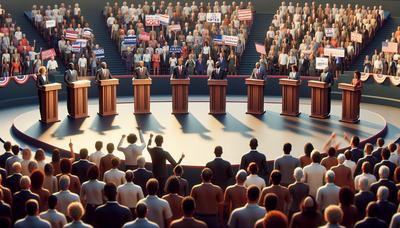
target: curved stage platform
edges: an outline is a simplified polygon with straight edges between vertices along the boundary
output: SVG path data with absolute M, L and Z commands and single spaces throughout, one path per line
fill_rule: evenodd
M 293 145 L 292 155 L 300 156 L 303 152 L 303 147 L 306 142 L 312 142 L 316 147 L 321 149 L 331 133 L 336 132 L 339 140 L 343 141 L 342 136 L 345 131 L 350 135 L 358 135 L 363 142 L 371 141 L 384 134 L 387 128 L 387 124 L 384 118 L 378 114 L 367 110 L 361 110 L 361 119 L 360 124 L 347 124 L 338 121 L 340 116 L 340 105 L 333 105 L 330 119 L 321 120 L 309 118 L 310 104 L 300 104 L 302 114 L 298 117 L 286 117 L 280 115 L 281 103 L 266 103 L 266 113 L 261 116 L 256 116 L 245 114 L 247 104 L 243 102 L 227 102 L 227 115 L 214 116 L 208 114 L 209 103 L 204 101 L 190 102 L 188 115 L 171 115 L 171 102 L 158 101 L 151 104 L 152 115 L 133 115 L 133 103 L 119 103 L 117 108 L 120 115 L 109 117 L 100 117 L 97 113 L 98 105 L 89 105 L 89 118 L 74 120 L 67 118 L 66 103 L 60 103 L 59 115 L 62 121 L 51 125 L 45 125 L 39 122 L 39 114 L 37 110 L 26 112 L 14 119 L 12 132 L 21 140 L 31 145 L 48 149 L 56 147 L 64 150 L 68 149 L 68 144 L 71 139 L 74 144 L 75 152 L 84 147 L 93 152 L 95 140 L 102 140 L 105 144 L 111 142 L 117 146 L 122 134 L 136 133 L 136 127 L 139 126 L 144 130 L 146 143 L 150 133 L 163 135 L 165 139 L 164 147 L 177 159 L 183 153 L 188 154 L 182 164 L 192 166 L 203 166 L 214 157 L 213 148 L 217 145 L 221 145 L 224 149 L 223 157 L 234 164 L 239 163 L 242 155 L 249 150 L 248 143 L 250 138 L 257 137 L 260 141 L 259 150 L 266 154 L 268 160 L 281 155 L 283 144 L 288 141 Z M 144 152 L 144 156 L 150 161 L 149 153 Z M 116 152 L 117 156 L 124 158 L 122 153 Z M 346 147 L 348 143 L 342 142 L 341 147 Z

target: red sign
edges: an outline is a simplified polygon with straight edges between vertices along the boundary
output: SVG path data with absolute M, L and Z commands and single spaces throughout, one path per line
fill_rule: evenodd
M 150 33 L 146 32 L 141 32 L 139 35 L 139 40 L 146 41 L 150 41 Z
M 149 27 L 156 26 L 160 26 L 160 21 L 158 15 L 146 15 L 145 18 L 145 22 L 146 26 L 151 26 Z
M 41 52 L 41 56 L 42 60 L 45 60 L 51 58 L 52 56 L 56 56 L 55 50 L 52 48 L 53 49 L 49 49 Z

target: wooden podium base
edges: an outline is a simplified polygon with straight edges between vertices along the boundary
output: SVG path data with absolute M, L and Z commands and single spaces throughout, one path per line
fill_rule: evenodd
M 289 116 L 298 117 L 301 113 L 302 112 L 294 113 L 287 113 L 282 112 L 279 114 L 285 116 Z
M 251 112 L 247 111 L 246 114 L 257 115 L 262 115 L 266 113 L 265 109 L 264 111 L 260 112 Z
M 102 117 L 115 116 L 119 114 L 115 112 L 116 113 L 103 113 L 97 112 L 98 115 Z
M 56 123 L 61 121 L 57 119 L 58 120 L 49 120 L 45 121 L 40 119 L 39 122 L 43 124 L 51 124 Z
M 81 119 L 91 117 L 88 115 L 74 115 L 68 114 L 68 118 L 73 119 Z
M 311 115 L 313 114 L 309 115 L 309 117 L 319 119 L 326 119 L 330 118 L 330 115 L 329 114 L 324 116 L 316 115 Z
M 350 123 L 354 124 L 355 123 L 359 123 L 360 121 L 360 119 L 353 120 L 349 120 L 341 119 L 338 121 L 346 123 Z

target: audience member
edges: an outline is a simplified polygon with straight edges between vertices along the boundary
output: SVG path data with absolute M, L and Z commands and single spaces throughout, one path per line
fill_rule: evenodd
M 325 173 L 325 185 L 320 187 L 317 192 L 316 199 L 321 211 L 323 211 L 330 205 L 337 205 L 339 202 L 339 195 L 340 187 L 334 184 L 335 178 L 335 173 L 330 170 Z
M 31 182 L 31 191 L 39 196 L 39 206 L 40 212 L 47 210 L 48 198 L 50 196 L 50 192 L 47 189 L 43 188 L 44 175 L 42 171 L 38 170 L 36 170 L 31 174 L 30 178 Z
M 119 159 L 117 158 L 113 158 L 111 161 L 112 166 L 111 169 L 110 169 L 104 173 L 103 180 L 106 183 L 112 183 L 117 187 L 125 183 L 126 182 L 125 177 L 125 173 L 122 171 L 118 169 L 119 163 Z
M 126 135 L 122 135 L 121 139 L 118 145 L 117 150 L 123 152 L 125 156 L 125 168 L 126 170 L 130 169 L 133 170 L 137 168 L 137 157 L 142 155 L 143 150 L 146 148 L 146 144 L 143 135 L 142 131 L 138 128 L 139 136 L 140 140 L 140 144 L 136 144 L 137 142 L 137 138 L 136 134 L 130 134 L 126 137 Z M 125 138 L 127 138 L 127 140 L 129 144 L 127 147 L 122 147 L 123 141 L 124 143 Z
M 22 210 L 27 216 L 24 218 L 17 221 L 16 222 L 14 226 L 16 228 L 21 228 L 30 227 L 35 228 L 33 227 L 49 228 L 51 227 L 50 223 L 45 220 L 42 219 L 38 216 L 39 212 L 39 207 L 38 202 L 34 199 L 28 199 L 24 205 L 24 206 Z
M 389 196 L 389 189 L 385 186 L 380 186 L 378 189 L 376 196 L 377 197 L 377 201 L 376 201 L 379 207 L 379 213 L 378 218 L 386 222 L 386 224 L 390 224 L 390 222 L 394 214 L 396 213 L 397 209 L 395 204 L 389 201 L 388 202 Z
M 222 188 L 222 190 L 225 190 L 228 185 L 233 174 L 232 168 L 230 163 L 222 158 L 221 156 L 223 152 L 223 150 L 221 146 L 217 146 L 214 150 L 215 158 L 214 160 L 207 163 L 206 167 L 212 170 L 213 174 L 212 183 Z
M 69 223 L 64 226 L 66 228 L 92 228 L 93 226 L 86 224 L 82 221 L 82 218 L 85 212 L 83 207 L 81 203 L 79 202 L 72 202 L 68 207 L 68 215 L 72 220 L 73 221 Z
M 293 157 L 290 153 L 292 149 L 292 145 L 290 143 L 286 143 L 285 145 L 284 143 L 283 149 L 284 155 L 276 159 L 274 163 L 274 169 L 280 171 L 282 178 L 281 184 L 286 187 L 288 186 L 295 181 L 293 175 L 294 170 L 298 167 L 300 166 L 300 160 L 297 158 Z
M 198 220 L 194 218 L 194 215 L 196 207 L 195 201 L 192 197 L 188 196 L 182 200 L 182 205 L 183 217 L 177 220 L 175 220 L 171 223 L 170 227 L 173 228 L 184 228 L 188 227 L 197 228 L 205 228 L 208 226 L 202 221 Z
M 288 212 L 289 205 L 291 200 L 289 190 L 285 187 L 281 185 L 280 186 L 281 179 L 281 175 L 280 171 L 276 170 L 274 170 L 271 174 L 270 178 L 271 182 L 271 186 L 267 187 L 265 187 L 262 191 L 259 204 L 262 206 L 264 205 L 265 199 L 266 194 L 271 193 L 273 193 L 277 195 L 278 199 L 278 204 L 276 209 L 284 213 Z
M 334 147 L 330 147 L 328 150 L 328 156 L 322 159 L 321 161 L 321 165 L 322 165 L 327 169 L 325 170 L 330 170 L 332 166 L 333 167 L 338 165 L 338 161 L 336 157 L 336 149 Z
M 117 188 L 117 201 L 122 205 L 127 207 L 131 210 L 133 219 L 134 218 L 136 218 L 136 208 L 137 202 L 144 198 L 143 192 L 140 186 L 133 183 L 134 175 L 132 171 L 128 169 L 125 173 L 125 177 L 126 183 L 122 185 Z
M 356 207 L 358 210 L 358 220 L 360 220 L 364 218 L 365 216 L 366 209 L 369 203 L 375 200 L 375 195 L 370 190 L 369 192 L 368 179 L 362 177 L 358 183 L 359 184 L 358 187 L 360 191 L 355 195 L 354 203 Z
M 233 210 L 237 208 L 242 207 L 246 204 L 247 199 L 246 198 L 246 193 L 247 189 L 244 185 L 245 179 L 246 181 L 247 174 L 245 170 L 239 170 L 236 175 L 235 180 L 236 178 L 236 183 L 233 185 L 227 187 L 224 194 L 224 202 L 226 209 L 227 213 L 230 214 Z
M 170 207 L 172 214 L 171 222 L 172 221 L 181 218 L 183 215 L 181 205 L 183 198 L 183 197 L 178 194 L 179 190 L 179 181 L 176 177 L 172 176 L 170 176 L 167 180 L 164 192 L 167 194 L 161 198 L 167 201 Z
M 57 201 L 57 197 L 54 195 L 50 195 L 48 199 L 48 210 L 41 213 L 40 213 L 39 217 L 49 222 L 50 223 L 52 228 L 63 228 L 67 223 L 67 221 L 65 215 L 56 210 Z
M 301 204 L 305 198 L 309 195 L 309 186 L 306 184 L 302 182 L 303 176 L 304 178 L 303 170 L 299 167 L 297 167 L 294 171 L 293 175 L 295 180 L 294 184 L 289 185 L 288 189 L 292 200 L 289 209 L 289 218 L 291 218 L 293 214 L 301 210 L 300 209 Z
M 258 144 L 258 140 L 256 138 L 252 138 L 250 141 L 250 152 L 242 156 L 240 164 L 240 169 L 248 169 L 250 164 L 250 163 L 254 162 L 257 166 L 261 177 L 263 177 L 266 181 L 267 179 L 267 163 L 265 155 L 257 151 Z
M 346 161 L 345 155 L 341 154 L 340 154 L 337 159 L 339 163 L 337 166 L 331 167 L 331 170 L 334 172 L 335 176 L 335 185 L 339 186 L 340 187 L 347 187 L 354 188 L 353 179 L 352 173 L 350 168 L 349 168 L 344 165 L 345 159 Z
M 325 226 L 320 226 L 325 228 L 332 227 L 344 228 L 344 226 L 339 225 L 341 222 L 343 218 L 343 213 L 340 207 L 335 205 L 331 205 L 327 207 L 324 212 L 324 216 L 325 220 L 327 223 Z
M 153 178 L 153 173 L 145 168 L 145 159 L 143 156 L 139 156 L 137 160 L 137 162 L 138 168 L 133 171 L 134 178 L 133 181 L 136 184 L 140 186 L 143 191 L 145 197 L 148 193 L 147 192 L 146 185 L 147 181 L 152 178 Z
M 389 175 L 389 168 L 385 166 L 381 166 L 379 169 L 379 178 L 378 182 L 374 183 L 370 186 L 370 191 L 374 193 L 376 195 L 378 191 L 379 187 L 384 186 L 388 188 L 389 194 L 388 199 L 390 202 L 397 203 L 397 188 L 395 184 L 391 181 L 388 179 Z
M 82 148 L 79 153 L 79 157 L 80 159 L 72 164 L 72 167 L 71 174 L 77 176 L 79 179 L 81 184 L 82 183 L 83 183 L 90 179 L 88 177 L 88 172 L 91 168 L 91 167 L 95 166 L 95 163 L 90 162 L 88 159 L 88 151 L 86 148 Z
M 314 227 L 318 227 L 323 224 L 323 217 L 321 213 L 319 212 L 317 203 L 316 202 L 313 197 L 309 196 L 307 196 L 304 200 L 301 205 L 301 210 L 293 215 L 291 219 L 290 227 L 295 228 L 303 228 Z
M 317 193 L 318 188 L 322 186 L 326 170 L 320 163 L 321 158 L 320 157 L 320 153 L 317 151 L 313 151 L 311 154 L 312 162 L 311 164 L 306 166 L 303 168 L 304 176 L 304 182 L 308 185 L 310 190 L 309 193 L 311 196 L 315 197 Z
M 370 202 L 367 207 L 366 212 L 366 216 L 364 219 L 357 222 L 354 227 L 357 228 L 367 228 L 371 227 L 378 228 L 383 228 L 387 227 L 387 224 L 382 220 L 378 218 L 380 211 L 379 205 L 375 202 Z
M 247 170 L 249 174 L 247 177 L 245 183 L 244 181 L 244 186 L 247 187 L 253 185 L 257 186 L 260 190 L 260 191 L 266 186 L 265 181 L 265 180 L 258 175 L 258 167 L 256 163 L 255 162 L 251 162 L 253 163 L 250 163 L 247 169 Z
M 70 180 L 69 176 L 65 175 L 64 175 L 60 177 L 59 182 L 59 187 L 60 191 L 54 194 L 57 198 L 57 207 L 56 207 L 58 211 L 64 214 L 67 214 L 67 209 L 69 204 L 73 202 L 79 202 L 80 200 L 80 196 L 75 193 L 69 190 L 70 186 Z
M 25 217 L 27 212 L 24 208 L 27 201 L 31 199 L 36 200 L 37 207 L 39 206 L 37 202 L 41 199 L 39 197 L 37 194 L 33 193 L 30 191 L 31 183 L 30 178 L 27 176 L 23 176 L 20 181 L 20 188 L 21 190 L 15 193 L 13 197 L 12 207 L 13 209 L 12 215 L 13 214 L 14 221 L 21 219 Z M 35 211 L 35 216 L 36 214 L 36 209 Z
M 185 196 L 189 195 L 190 191 L 189 190 L 189 185 L 188 181 L 184 178 L 182 177 L 183 173 L 183 167 L 180 165 L 178 165 L 174 167 L 173 172 L 174 176 L 178 179 L 179 183 L 179 195 L 184 196 Z
M 159 226 L 155 223 L 151 221 L 146 218 L 148 211 L 147 207 L 145 203 L 138 203 L 136 209 L 137 217 L 138 218 L 133 221 L 127 223 L 122 227 L 125 228 L 159 228 Z
M 340 224 L 348 228 L 354 227 L 355 224 L 358 220 L 358 213 L 357 209 L 354 204 L 354 195 L 353 190 L 347 187 L 344 187 L 340 189 L 339 194 L 339 205 L 343 213 L 343 218 Z

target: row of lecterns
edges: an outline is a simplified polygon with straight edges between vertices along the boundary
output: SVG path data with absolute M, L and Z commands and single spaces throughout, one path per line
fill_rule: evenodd
M 87 80 L 75 81 L 68 87 L 70 95 L 68 98 L 71 105 L 69 112 L 70 117 L 76 119 L 88 117 L 88 92 L 91 82 Z M 330 103 L 330 89 L 327 83 L 310 80 L 307 85 L 311 88 L 311 113 L 310 117 L 323 119 L 329 117 Z M 339 87 L 343 92 L 342 97 L 342 116 L 341 121 L 351 123 L 359 122 L 361 89 L 353 85 L 340 82 Z M 119 79 L 109 79 L 98 81 L 99 95 L 99 109 L 98 114 L 104 116 L 117 115 L 117 87 L 119 84 Z M 45 123 L 52 123 L 58 121 L 58 92 L 61 88 L 61 83 L 53 83 L 44 86 L 40 91 L 41 100 L 41 121 Z M 291 116 L 297 116 L 300 114 L 299 107 L 299 91 L 301 82 L 297 80 L 285 79 L 280 79 L 279 82 L 282 88 L 282 115 Z M 265 113 L 264 104 L 264 93 L 265 81 L 256 79 L 246 79 L 245 83 L 247 86 L 247 114 L 260 115 Z M 188 100 L 190 79 L 171 79 L 170 83 L 172 87 L 172 114 L 184 114 L 188 113 Z M 208 84 L 210 92 L 210 109 L 209 114 L 217 115 L 226 113 L 226 93 L 228 84 L 228 80 L 217 80 L 209 79 Z M 134 114 L 150 114 L 150 92 L 152 81 L 151 79 L 133 79 L 132 83 L 134 87 Z

